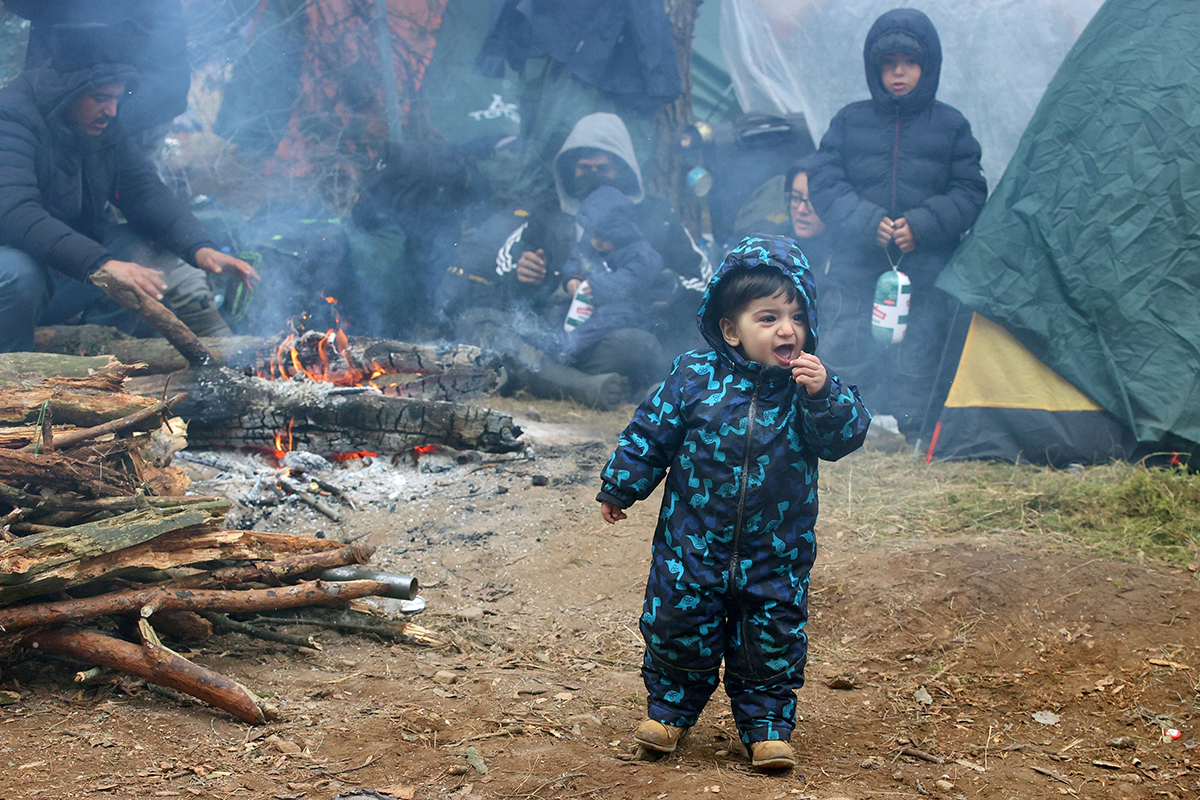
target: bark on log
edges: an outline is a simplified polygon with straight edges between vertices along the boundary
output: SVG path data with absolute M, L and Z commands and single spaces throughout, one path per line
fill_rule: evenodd
M 65 433 L 54 438 L 54 446 L 60 449 L 66 449 L 105 435 L 135 428 L 147 420 L 154 419 L 156 428 L 159 424 L 155 417 L 169 409 L 186 397 L 185 393 L 179 393 L 169 399 L 157 402 L 134 413 L 93 427 Z M 24 450 L 32 450 L 35 445 L 30 444 Z
M 49 385 L 31 388 L 0 389 L 0 425 L 36 425 L 42 405 L 47 403 L 57 425 L 74 425 L 86 428 L 123 418 L 152 406 L 156 399 L 121 392 L 69 391 Z M 151 430 L 159 426 L 155 420 L 138 429 Z
M 225 567 L 212 571 L 174 580 L 167 584 L 170 588 L 213 588 L 254 582 L 279 585 L 283 579 L 341 566 L 367 563 L 374 552 L 374 547 L 357 542 L 348 546 L 323 552 L 305 554 L 277 560 Z M 311 540 L 322 542 L 327 540 Z
M 145 509 L 94 522 L 27 537 L 0 548 L 0 606 L 47 591 L 55 591 L 69 584 L 69 575 L 80 561 L 134 546 L 172 532 L 187 529 L 198 531 L 218 525 L 229 508 L 228 500 L 209 504 L 171 509 Z
M 343 582 L 310 581 L 288 586 L 247 590 L 203 590 L 155 588 L 121 591 L 84 598 L 6 608 L 0 608 L 0 630 L 9 633 L 36 626 L 52 627 L 71 622 L 83 622 L 114 614 L 139 614 L 145 618 L 159 612 L 187 610 L 244 613 L 319 605 L 343 604 L 349 600 L 372 595 L 383 596 L 391 585 L 384 581 L 359 580 Z
M 40 651 L 74 658 L 134 675 L 151 683 L 180 691 L 226 711 L 251 724 L 264 724 L 273 713 L 269 706 L 247 689 L 231 679 L 192 663 L 155 640 L 147 641 L 141 646 L 95 632 L 69 628 L 38 633 L 29 644 Z
M 182 354 L 193 367 L 203 367 L 214 363 L 214 358 L 197 336 L 164 305 L 148 295 L 117 280 L 106 268 L 102 267 L 90 276 L 90 280 L 121 306 L 136 313 L 144 319 Z
M 110 356 L 99 354 L 88 357 L 77 355 L 74 349 L 49 352 L 27 353 L 8 353 L 0 354 L 0 385 L 12 387 L 20 385 L 37 386 L 47 377 L 85 377 L 103 369 L 116 361 Z
M 144 496 L 114 497 L 85 500 L 67 496 L 52 495 L 48 496 L 29 495 L 23 492 L 12 497 L 22 501 L 18 504 L 32 511 L 55 511 L 116 512 L 129 511 L 147 507 L 164 509 L 218 502 L 222 502 L 223 498 L 211 496 Z
M 83 330 L 99 326 L 56 326 L 52 328 L 39 328 L 36 347 L 40 353 L 75 354 L 94 357 L 108 354 L 122 362 L 145 364 L 140 374 L 157 375 L 178 371 L 187 367 L 188 362 L 177 349 L 163 338 L 117 338 L 99 335 L 97 331 Z M 232 337 L 202 337 L 198 340 L 219 362 L 232 368 L 253 367 L 265 352 L 264 348 L 268 340 L 261 337 L 236 336 Z M 88 335 L 80 337 L 80 330 Z
M 29 587 L 0 587 L 0 607 L 23 598 L 80 585 L 94 580 L 147 570 L 165 570 L 217 560 L 280 560 L 344 550 L 337 542 L 288 534 L 218 529 L 214 530 L 198 526 L 175 531 L 136 545 L 46 570 L 39 578 L 39 583 Z M 170 585 L 191 588 L 229 583 L 229 577 L 211 584 L 197 576 L 189 576 Z M 273 573 L 269 566 L 254 568 L 227 568 L 232 571 L 243 569 L 247 582 L 256 576 L 265 578 Z M 304 573 L 290 572 L 284 567 L 279 577 Z M 324 563 L 322 558 L 314 558 L 316 564 Z M 0 549 L 0 562 L 4 551 Z M 341 558 L 328 558 L 335 562 Z
M 78 460 L 62 454 L 36 454 L 0 449 L 0 482 L 17 487 L 30 483 L 50 490 L 75 492 L 90 497 L 124 496 L 133 494 L 137 488 L 128 477 L 97 465 Z
M 188 397 L 172 410 L 189 422 L 188 439 L 191 446 L 241 446 L 275 450 L 275 436 L 291 427 L 292 447 L 323 455 L 363 451 L 391 453 L 407 452 L 417 445 L 442 444 L 454 448 L 508 453 L 525 447 L 517 438 L 521 432 L 508 415 L 481 407 L 387 396 L 308 380 L 271 381 L 222 369 L 190 372 L 187 380 L 172 382 L 177 389 L 188 392 Z

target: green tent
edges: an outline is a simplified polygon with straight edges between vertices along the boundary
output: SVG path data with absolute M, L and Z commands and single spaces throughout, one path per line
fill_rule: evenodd
M 1108 0 L 1092 19 L 1051 82 L 1006 171 L 970 234 L 937 284 L 1008 331 L 1038 359 L 1115 418 L 1145 444 L 1178 438 L 1200 443 L 1200 49 L 1200 4 L 1191 0 Z M 944 416 L 941 437 L 953 436 L 949 416 Z

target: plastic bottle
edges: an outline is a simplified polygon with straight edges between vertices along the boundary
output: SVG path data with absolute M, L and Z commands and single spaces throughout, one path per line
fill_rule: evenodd
M 877 282 L 872 313 L 872 335 L 875 340 L 883 344 L 896 344 L 903 340 L 907 327 L 911 296 L 911 282 L 907 275 L 896 268 L 882 274 Z
M 587 281 L 582 281 L 579 285 L 568 309 L 564 324 L 564 329 L 568 334 L 589 318 L 594 310 L 591 300 L 590 286 Z

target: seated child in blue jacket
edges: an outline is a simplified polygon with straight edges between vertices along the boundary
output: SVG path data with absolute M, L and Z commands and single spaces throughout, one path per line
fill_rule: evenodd
M 640 405 L 602 472 L 601 512 L 609 524 L 627 518 L 623 510 L 648 496 L 665 477 L 663 504 L 653 541 L 653 558 L 640 625 L 646 644 L 642 673 L 649 694 L 648 717 L 634 733 L 639 744 L 653 751 L 672 752 L 685 731 L 694 724 L 717 684 L 721 661 L 725 661 L 724 679 L 738 730 L 756 768 L 792 767 L 796 761 L 789 742 L 796 718 L 796 689 L 802 686 L 807 653 L 806 633 L 808 581 L 815 554 L 818 458 L 835 460 L 862 446 L 871 417 L 855 390 L 828 372 L 816 356 L 817 322 L 814 281 L 804 256 L 791 239 L 760 234 L 747 237 L 728 255 L 709 286 L 699 313 L 699 326 L 710 347 L 680 355 L 664 384 Z
M 652 312 L 652 305 L 667 303 L 675 290 L 675 276 L 664 270 L 663 259 L 652 247 L 637 225 L 637 206 L 621 191 L 610 186 L 603 186 L 593 191 L 582 203 L 576 218 L 584 234 L 564 268 L 566 290 L 570 296 L 575 297 L 581 282 L 586 280 L 593 309 L 591 316 L 570 331 L 564 350 L 568 363 L 577 364 L 616 330 L 633 328 L 653 333 L 658 315 Z M 660 356 L 647 362 L 665 364 L 658 341 L 648 335 L 637 340 L 657 350 Z M 650 375 L 630 376 L 633 383 L 649 383 Z

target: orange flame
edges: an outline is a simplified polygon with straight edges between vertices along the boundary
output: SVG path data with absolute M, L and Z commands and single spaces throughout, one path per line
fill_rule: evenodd
M 285 430 L 277 432 L 274 437 L 274 443 L 275 447 L 274 454 L 277 459 L 281 459 L 289 452 L 293 449 L 294 444 L 292 432 L 295 418 L 291 418 Z
M 437 451 L 437 445 L 422 445 L 413 447 L 414 454 L 418 456 L 432 453 Z
M 378 456 L 378 453 L 369 451 L 357 451 L 359 452 L 341 453 L 334 454 L 329 457 L 329 460 L 335 463 L 343 463 L 348 461 L 370 457 L 373 458 Z
M 261 378 L 286 380 L 302 373 L 311 380 L 343 386 L 373 385 L 374 379 L 388 373 L 387 369 L 374 360 L 365 368 L 355 362 L 350 353 L 350 342 L 336 308 L 337 298 L 325 295 L 324 300 L 334 307 L 335 328 L 328 329 L 323 336 L 318 337 L 315 332 L 288 334 L 280 344 L 266 369 L 258 371 Z M 308 319 L 307 313 L 301 318 L 302 323 Z

